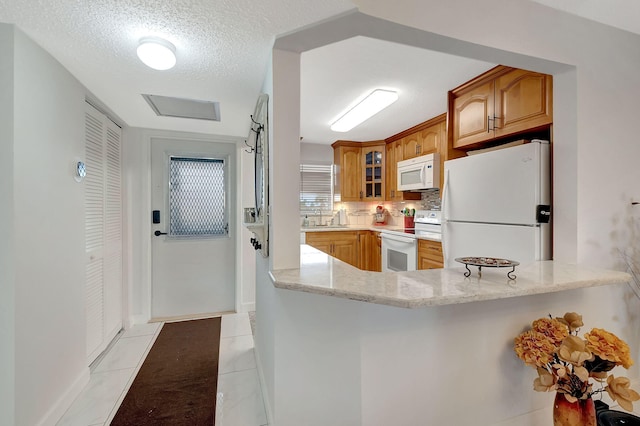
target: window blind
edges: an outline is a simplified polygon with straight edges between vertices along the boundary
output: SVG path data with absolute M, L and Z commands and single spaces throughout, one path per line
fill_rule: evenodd
M 300 167 L 300 179 L 301 183 L 300 196 L 300 210 L 302 214 L 309 213 L 313 213 L 318 210 L 325 212 L 333 210 L 333 165 L 314 165 L 302 164 Z

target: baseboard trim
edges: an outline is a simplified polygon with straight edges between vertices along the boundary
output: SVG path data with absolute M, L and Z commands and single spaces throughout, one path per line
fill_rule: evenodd
M 53 405 L 37 424 L 39 426 L 55 426 L 60 420 L 71 406 L 75 399 L 80 395 L 84 388 L 89 383 L 90 375 L 90 371 L 87 366 L 66 391 Z
M 145 324 L 149 322 L 149 317 L 143 314 L 139 314 L 137 315 L 133 315 L 129 317 L 129 325 L 130 327 L 134 325 Z
M 241 304 L 240 309 L 238 312 L 247 313 L 245 312 L 255 311 L 255 302 L 253 303 L 247 303 Z
M 265 378 L 263 372 L 262 362 L 261 361 L 259 352 L 256 347 L 254 337 L 254 353 L 260 386 L 262 393 L 265 410 L 269 426 L 275 424 L 272 411 L 272 408 L 270 404 L 270 395 L 267 389 L 266 384 Z
M 148 321 L 149 323 L 160 322 L 174 322 L 190 320 L 211 318 L 214 317 L 220 317 L 224 315 L 235 313 L 232 311 L 225 311 L 221 312 L 217 312 L 197 314 L 193 314 L 176 316 L 172 316 L 152 318 Z

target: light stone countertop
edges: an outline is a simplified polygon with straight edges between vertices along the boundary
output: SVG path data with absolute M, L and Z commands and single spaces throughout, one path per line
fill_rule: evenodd
M 515 267 L 516 280 L 509 280 L 505 274 L 512 268 L 482 268 L 482 277 L 478 278 L 477 267 L 470 267 L 472 274 L 468 279 L 464 277 L 465 268 L 436 269 L 406 272 L 377 272 L 363 271 L 336 259 L 308 245 L 301 245 L 300 268 L 270 271 L 270 276 L 276 288 L 305 292 L 379 304 L 407 308 L 466 303 L 547 293 L 582 288 L 625 283 L 632 279 L 627 273 L 553 261 L 541 261 Z

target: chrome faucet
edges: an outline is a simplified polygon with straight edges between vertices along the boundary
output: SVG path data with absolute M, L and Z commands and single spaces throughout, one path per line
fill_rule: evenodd
M 315 212 L 318 217 L 318 221 L 317 223 L 318 225 L 322 225 L 322 214 L 320 209 L 316 209 Z

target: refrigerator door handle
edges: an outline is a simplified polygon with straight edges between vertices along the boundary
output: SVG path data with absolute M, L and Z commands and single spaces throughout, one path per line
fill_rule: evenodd
M 445 268 L 447 264 L 448 254 L 448 241 L 447 237 L 448 233 L 446 228 L 448 220 L 447 211 L 447 196 L 448 190 L 449 176 L 450 170 L 446 170 L 444 178 L 442 198 L 442 223 L 443 227 L 441 237 L 441 241 L 443 257 Z
M 448 190 L 449 176 L 450 170 L 446 170 L 446 172 L 444 178 L 443 188 L 441 208 L 442 212 L 442 219 L 445 223 L 448 219 L 447 213 L 448 213 L 446 208 L 447 206 L 447 196 Z

